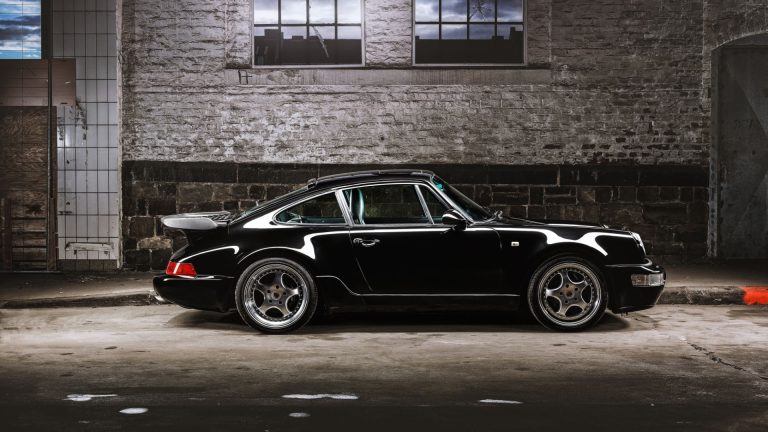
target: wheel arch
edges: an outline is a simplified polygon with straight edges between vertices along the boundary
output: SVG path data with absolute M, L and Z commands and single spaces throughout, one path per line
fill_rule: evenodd
M 560 243 L 543 248 L 537 253 L 531 256 L 526 267 L 528 269 L 526 279 L 529 280 L 538 268 L 545 262 L 558 256 L 573 255 L 579 257 L 588 261 L 597 267 L 600 271 L 606 284 L 606 288 L 610 288 L 610 281 L 606 279 L 608 276 L 605 270 L 605 258 L 600 252 L 588 246 L 577 243 Z
M 273 247 L 257 250 L 239 259 L 235 266 L 235 278 L 238 279 L 247 268 L 253 263 L 263 259 L 272 258 L 280 258 L 292 260 L 305 267 L 308 272 L 314 277 L 316 274 L 316 266 L 314 261 L 309 257 L 301 253 L 289 248 L 279 247 Z

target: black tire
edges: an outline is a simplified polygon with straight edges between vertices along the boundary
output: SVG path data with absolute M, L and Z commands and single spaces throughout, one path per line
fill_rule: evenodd
M 274 334 L 287 333 L 298 329 L 310 321 L 315 312 L 318 302 L 318 293 L 314 279 L 307 269 L 293 260 L 282 258 L 268 258 L 253 263 L 245 269 L 238 280 L 235 295 L 237 310 L 243 320 L 251 327 L 263 333 Z M 269 278 L 274 275 L 269 283 L 263 283 L 264 278 Z M 279 314 L 285 319 L 281 320 L 277 317 L 269 316 Z M 293 290 L 299 293 L 294 295 Z
M 608 294 L 604 277 L 598 266 L 583 258 L 573 255 L 559 255 L 549 259 L 537 267 L 530 280 L 527 295 L 527 301 L 530 312 L 539 323 L 550 329 L 561 331 L 578 331 L 591 327 L 601 320 L 604 315 L 608 301 Z M 573 316 L 569 316 L 572 310 L 576 311 Z

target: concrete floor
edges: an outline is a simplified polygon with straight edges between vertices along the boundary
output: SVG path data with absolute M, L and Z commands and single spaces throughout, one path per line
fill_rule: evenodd
M 266 336 L 250 331 L 236 316 L 192 311 L 169 305 L 156 306 L 79 309 L 0 310 L 0 416 L 3 430 L 238 430 L 441 430 L 490 431 L 495 430 L 768 431 L 768 306 L 662 306 L 626 317 L 608 315 L 599 326 L 587 332 L 574 334 L 549 332 L 523 318 L 504 313 L 419 314 L 375 313 L 338 315 L 290 335 Z M 126 408 L 147 408 L 142 414 L 120 414 Z

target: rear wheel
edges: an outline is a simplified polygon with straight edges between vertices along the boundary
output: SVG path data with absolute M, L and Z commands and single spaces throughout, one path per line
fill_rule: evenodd
M 596 266 L 581 257 L 565 255 L 552 258 L 539 266 L 530 281 L 528 292 L 528 304 L 533 316 L 543 325 L 554 330 L 575 331 L 589 327 L 597 323 L 604 314 L 608 299 L 602 274 Z
M 314 280 L 305 268 L 292 260 L 280 258 L 271 258 L 258 261 L 250 265 L 239 278 L 235 294 L 238 312 L 244 321 L 253 328 L 265 333 L 286 333 L 300 328 L 310 320 L 317 306 L 318 296 Z

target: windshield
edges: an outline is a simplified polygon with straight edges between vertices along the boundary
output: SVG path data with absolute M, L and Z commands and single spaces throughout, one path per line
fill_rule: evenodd
M 471 218 L 475 221 L 480 221 L 490 219 L 493 215 L 481 206 L 476 203 L 452 186 L 446 183 L 441 179 L 435 175 L 432 180 L 436 187 L 441 190 Z

